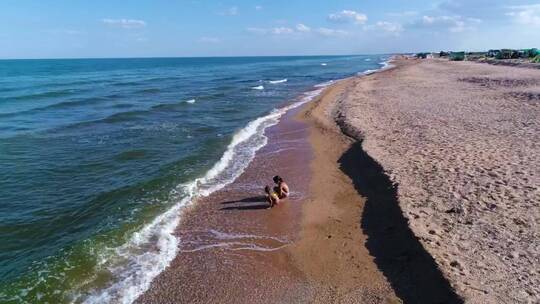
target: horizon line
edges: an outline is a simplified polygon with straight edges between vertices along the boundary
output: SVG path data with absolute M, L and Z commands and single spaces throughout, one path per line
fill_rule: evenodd
M 335 57 L 358 56 L 385 55 L 407 54 L 416 53 L 414 52 L 396 52 L 394 53 L 376 53 L 354 54 L 313 55 L 243 55 L 221 56 L 146 56 L 136 57 L 138 56 L 130 57 L 60 57 L 26 58 L 0 58 L 0 61 L 15 60 L 70 60 L 93 59 L 163 59 L 186 58 L 250 58 L 265 57 L 269 58 L 278 57 Z

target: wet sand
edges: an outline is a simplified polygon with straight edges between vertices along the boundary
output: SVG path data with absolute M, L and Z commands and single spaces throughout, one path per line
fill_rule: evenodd
M 350 91 L 356 77 L 340 81 L 328 88 L 316 99 L 302 108 L 288 112 L 276 126 L 267 129 L 268 144 L 260 150 L 246 170 L 235 182 L 199 201 L 185 214 L 177 230 L 177 235 L 180 239 L 180 252 L 168 268 L 154 280 L 149 290 L 138 299 L 137 303 L 442 303 L 460 303 L 461 299 L 455 294 L 431 257 L 412 233 L 399 207 L 394 188 L 379 165 L 364 152 L 356 140 L 343 134 L 336 120 L 340 103 Z M 292 196 L 278 207 L 268 210 L 262 196 L 263 185 L 270 184 L 274 173 L 283 176 L 292 190 Z
M 199 200 L 183 217 L 181 223 L 177 229 L 177 235 L 180 239 L 180 252 L 168 268 L 154 280 L 149 290 L 138 299 L 137 303 L 288 303 L 301 301 L 306 290 L 306 285 L 302 274 L 294 267 L 288 249 L 298 236 L 302 204 L 308 192 L 309 166 L 312 152 L 307 138 L 307 125 L 293 119 L 297 109 L 289 112 L 283 116 L 279 124 L 267 129 L 268 144 L 256 153 L 256 157 L 241 176 L 233 183 L 205 198 Z M 268 205 L 264 200 L 264 184 L 272 185 L 272 177 L 276 174 L 282 175 L 292 187 L 291 197 L 278 207 L 267 209 Z
M 261 149 L 243 174 L 232 184 L 197 202 L 183 218 L 176 232 L 181 241 L 180 252 L 170 266 L 154 280 L 150 289 L 138 299 L 138 303 L 525 303 L 538 300 L 539 230 L 538 131 L 538 70 L 432 60 L 421 61 L 400 59 L 395 62 L 396 68 L 367 76 L 342 80 L 326 89 L 320 97 L 303 107 L 287 113 L 276 126 L 267 129 L 268 145 Z M 283 176 L 292 189 L 292 197 L 280 206 L 268 211 L 262 197 L 262 186 L 270 184 L 274 173 Z
M 321 116 L 345 87 L 345 81 L 330 88 L 318 99 L 303 108 L 289 111 L 276 126 L 267 129 L 268 144 L 259 151 L 253 161 L 237 180 L 223 189 L 199 201 L 184 216 L 177 230 L 180 241 L 180 252 L 168 268 L 154 280 L 149 290 L 138 299 L 136 303 L 400 303 L 391 286 L 365 247 L 366 237 L 361 230 L 360 217 L 365 201 L 357 192 L 351 179 L 339 169 L 338 158 L 353 142 L 342 134 L 329 116 Z M 291 187 L 292 195 L 282 205 L 268 210 L 262 196 L 262 186 L 270 183 L 274 173 L 283 176 Z
M 333 120 L 333 111 L 335 102 L 350 84 L 350 80 L 343 80 L 325 91 L 321 97 L 306 107 L 298 117 L 310 126 L 310 142 L 314 152 L 314 157 L 311 163 L 310 195 L 303 209 L 302 228 L 299 239 L 291 249 L 295 263 L 306 276 L 312 291 L 311 297 L 304 302 L 311 303 L 400 303 L 383 273 L 379 269 L 365 246 L 367 239 L 361 228 L 361 216 L 366 200 L 358 194 L 351 179 L 340 169 L 339 160 L 342 155 L 353 143 L 351 139 L 343 135 Z
M 341 103 L 348 97 L 355 82 L 363 80 L 363 76 L 342 81 L 328 89 L 322 98 L 311 104 L 301 116 L 310 126 L 310 139 L 314 152 L 310 190 L 311 197 L 303 211 L 302 230 L 300 239 L 293 248 L 293 253 L 300 268 L 317 290 L 309 303 L 462 303 L 461 298 L 455 293 L 430 256 L 409 228 L 397 201 L 394 187 L 380 166 L 362 150 L 360 141 L 342 134 L 339 116 Z

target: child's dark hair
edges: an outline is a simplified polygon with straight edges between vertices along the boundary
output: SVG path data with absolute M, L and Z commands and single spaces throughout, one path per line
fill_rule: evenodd
M 270 188 L 267 184 L 265 187 L 265 192 L 269 194 L 270 192 Z
M 283 180 L 280 176 L 277 175 L 273 177 L 273 181 L 276 183 L 280 183 L 284 181 Z

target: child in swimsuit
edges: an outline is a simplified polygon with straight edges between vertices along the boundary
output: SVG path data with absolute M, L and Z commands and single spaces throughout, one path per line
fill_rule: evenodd
M 279 198 L 282 199 L 283 199 L 289 196 L 289 188 L 287 184 L 285 183 L 281 177 L 276 175 L 276 176 L 273 177 L 273 181 L 278 185 L 275 187 L 274 186 L 274 191 L 277 193 Z
M 269 204 L 269 208 L 271 208 L 280 203 L 280 199 L 277 193 L 275 192 L 267 185 L 265 188 L 266 198 Z

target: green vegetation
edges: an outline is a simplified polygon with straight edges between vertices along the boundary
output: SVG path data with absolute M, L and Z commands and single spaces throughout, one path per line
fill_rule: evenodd
M 449 58 L 453 61 L 461 61 L 465 60 L 465 52 L 450 52 Z
M 509 60 L 514 59 L 524 61 L 529 61 L 535 63 L 540 63 L 540 50 L 536 48 L 532 48 L 528 49 L 492 49 L 486 52 L 452 52 L 440 51 L 439 57 L 446 57 L 448 56 L 450 60 L 454 61 L 471 60 L 485 60 L 490 59 L 505 60 Z

